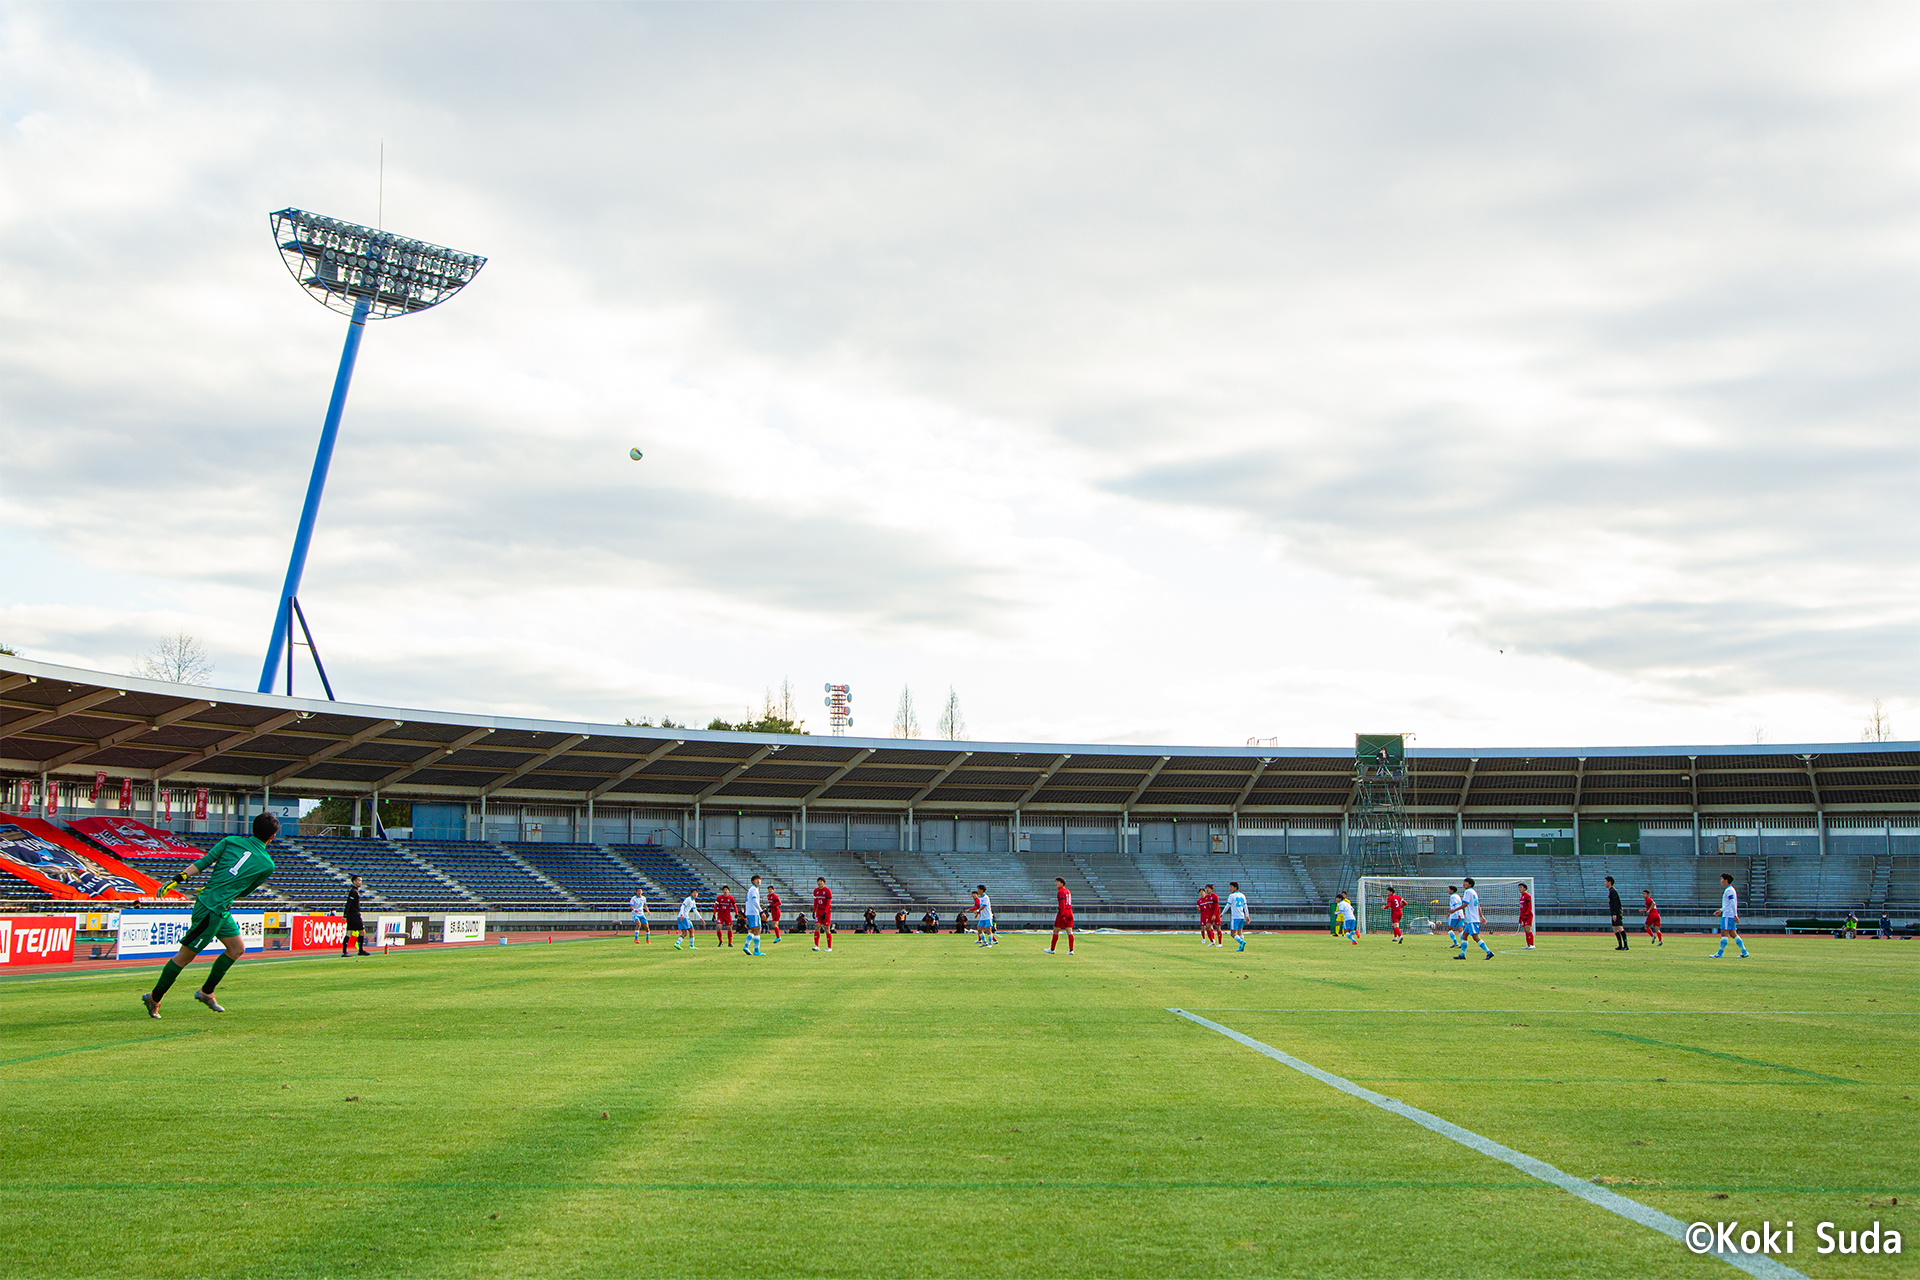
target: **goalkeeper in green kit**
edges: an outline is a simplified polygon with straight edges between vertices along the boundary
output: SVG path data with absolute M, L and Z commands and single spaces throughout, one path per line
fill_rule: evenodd
M 271 876 L 276 867 L 265 846 L 279 833 L 278 819 L 264 812 L 253 819 L 251 836 L 233 836 L 220 840 L 207 853 L 185 868 L 166 887 L 167 891 L 198 871 L 211 869 L 210 878 L 196 896 L 188 928 L 178 952 L 164 966 L 152 991 L 140 994 L 149 1017 L 159 1019 L 159 1003 L 181 973 L 214 937 L 224 942 L 224 952 L 214 959 L 207 979 L 193 997 L 214 1012 L 226 1012 L 213 996 L 214 989 L 246 949 L 230 907 Z

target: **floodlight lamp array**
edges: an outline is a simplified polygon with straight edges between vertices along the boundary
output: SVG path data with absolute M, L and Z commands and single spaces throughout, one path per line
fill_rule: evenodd
M 308 293 L 330 309 L 349 316 L 365 301 L 369 318 L 386 318 L 426 310 L 447 300 L 468 284 L 485 264 L 487 258 L 288 207 L 270 215 L 273 235 L 291 275 Z

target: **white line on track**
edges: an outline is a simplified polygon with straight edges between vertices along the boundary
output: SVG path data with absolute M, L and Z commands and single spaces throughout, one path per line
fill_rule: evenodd
M 1168 1008 L 1169 1012 L 1205 1027 L 1335 1089 L 1404 1118 L 1475 1151 L 1501 1161 L 1525 1173 L 1617 1215 L 1666 1235 L 1684 1244 L 1688 1225 L 1662 1212 L 1564 1172 L 1547 1163 L 1494 1142 L 1453 1123 L 1332 1074 L 1223 1025 L 1181 1008 Z M 1808 1280 L 1802 1273 L 1763 1255 L 1714 1253 L 1720 1260 L 1761 1280 Z

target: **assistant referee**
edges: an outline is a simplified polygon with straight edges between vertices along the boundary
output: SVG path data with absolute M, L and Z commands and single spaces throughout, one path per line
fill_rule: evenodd
M 346 921 L 346 930 L 343 936 L 342 957 L 347 957 L 350 943 L 358 943 L 358 955 L 365 956 L 370 954 L 364 946 L 363 925 L 361 902 L 362 877 L 354 874 L 351 878 L 343 913 Z

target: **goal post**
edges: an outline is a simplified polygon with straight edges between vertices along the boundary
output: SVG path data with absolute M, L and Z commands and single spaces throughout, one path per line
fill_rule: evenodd
M 1383 875 L 1359 877 L 1356 904 L 1360 932 L 1391 932 L 1388 896 L 1396 889 L 1405 902 L 1401 929 L 1408 934 L 1446 932 L 1450 893 L 1463 886 L 1464 876 L 1405 876 Z M 1483 934 L 1510 934 L 1518 932 L 1520 889 L 1524 886 L 1529 896 L 1534 894 L 1534 877 L 1489 877 L 1474 877 L 1483 919 Z

